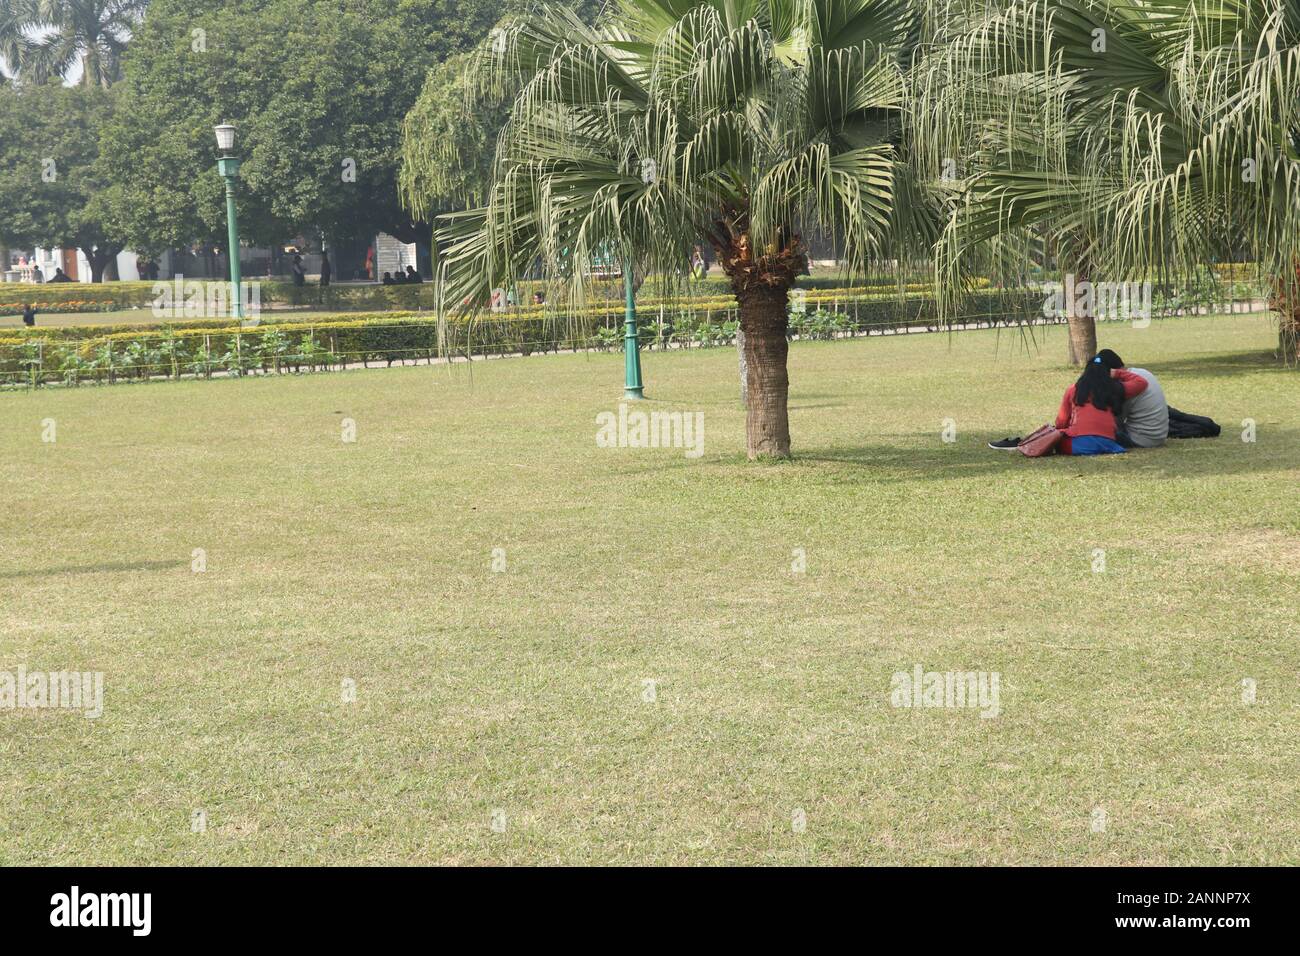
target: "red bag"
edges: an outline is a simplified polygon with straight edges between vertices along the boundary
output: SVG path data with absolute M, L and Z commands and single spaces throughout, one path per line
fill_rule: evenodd
M 1042 457 L 1052 454 L 1056 447 L 1064 437 L 1064 433 L 1051 425 L 1044 425 L 1022 440 L 1017 446 L 1019 451 L 1027 457 Z

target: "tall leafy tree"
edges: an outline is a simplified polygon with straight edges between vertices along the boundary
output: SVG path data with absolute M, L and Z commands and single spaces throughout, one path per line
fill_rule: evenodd
M 99 135 L 102 123 L 111 116 L 115 94 L 97 87 L 67 87 L 54 80 L 46 86 L 0 86 L 0 247 L 81 248 L 91 266 L 93 281 L 101 281 L 122 247 L 121 236 L 115 231 L 102 203 L 106 188 L 99 169 Z
M 402 152 L 399 183 L 404 204 L 415 215 L 427 222 L 436 214 L 484 202 L 491 185 L 496 134 L 504 124 L 507 114 L 503 103 L 483 101 L 470 105 L 475 62 L 471 52 L 454 54 L 430 70 L 418 98 L 404 119 Z
M 402 122 L 431 63 L 482 36 L 499 14 L 489 0 L 154 0 L 127 56 L 122 108 L 106 133 L 105 154 L 116 186 L 113 213 L 136 247 L 154 250 L 200 241 L 220 244 L 225 233 L 224 190 L 216 169 L 212 126 L 227 119 L 238 127 L 241 167 L 240 227 L 244 238 L 268 245 L 300 233 L 310 237 L 322 233 L 333 241 L 387 231 L 408 241 L 429 238 L 429 226 L 416 223 L 399 202 L 397 181 Z
M 909 164 L 902 120 L 906 70 L 922 28 L 918 11 L 908 0 L 619 0 L 590 27 L 569 9 L 543 5 L 504 23 L 479 52 L 482 83 L 494 94 L 511 91 L 510 115 L 498 139 L 494 180 L 485 206 L 442 218 L 439 239 L 447 301 L 483 306 L 495 284 L 506 284 L 537 261 L 580 300 L 591 262 L 613 257 L 666 276 L 682 272 L 695 244 L 711 244 L 738 300 L 748 377 L 747 446 L 749 456 L 789 457 L 787 337 L 789 291 L 808 264 L 802 231 L 819 226 L 836 234 L 850 266 L 865 269 L 881 258 L 928 246 L 935 232 L 933 207 Z
M 83 85 L 106 87 L 121 78 L 123 55 L 131 35 L 148 5 L 148 0 L 6 0 L 0 11 L 0 55 L 11 71 L 36 84 L 67 76 L 79 64 Z

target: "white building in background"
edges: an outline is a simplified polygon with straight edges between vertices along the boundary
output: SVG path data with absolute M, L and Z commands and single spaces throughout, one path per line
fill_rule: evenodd
M 77 282 L 88 283 L 92 282 L 93 272 L 87 259 L 80 249 L 43 249 L 38 247 L 30 261 L 23 267 L 9 266 L 0 277 L 0 281 L 11 282 L 31 282 L 35 267 L 39 267 L 45 280 L 52 278 L 56 269 L 61 268 Z M 140 276 L 138 270 L 138 256 L 133 252 L 125 251 L 117 255 L 118 277 L 122 280 L 138 280 Z
M 370 241 L 358 241 L 342 248 L 330 247 L 335 282 L 360 281 L 380 282 L 384 273 L 392 275 L 404 274 L 408 265 L 420 269 L 418 244 L 403 242 L 388 233 L 380 233 Z M 59 267 L 76 282 L 91 283 L 93 274 L 89 263 L 80 249 L 38 249 L 25 266 L 9 265 L 7 269 L 0 267 L 0 282 L 30 282 L 37 265 L 47 282 Z M 156 258 L 159 278 L 168 279 L 178 273 L 194 278 L 224 278 L 227 267 L 219 249 L 166 250 Z M 244 245 L 241 250 L 244 279 L 271 278 L 288 281 L 293 247 L 285 247 L 285 251 Z M 132 251 L 124 251 L 117 256 L 117 278 L 124 281 L 140 280 L 141 257 Z M 302 252 L 307 275 L 314 280 L 319 274 L 320 253 Z
M 41 268 L 47 280 L 53 275 L 55 267 L 62 267 L 67 274 L 79 282 L 88 283 L 92 281 L 93 272 L 87 259 L 80 249 L 44 250 L 37 248 L 36 253 L 38 259 L 46 255 L 51 263 L 49 267 L 42 261 Z M 138 255 L 133 252 L 125 251 L 117 255 L 118 278 L 122 280 L 136 280 L 140 278 L 137 268 Z M 63 263 L 75 264 L 75 272 Z
M 417 247 L 415 243 L 403 243 L 398 239 L 382 231 L 376 238 L 376 273 L 374 278 L 379 279 L 387 272 L 391 274 L 404 273 L 408 265 L 419 268 L 417 257 Z

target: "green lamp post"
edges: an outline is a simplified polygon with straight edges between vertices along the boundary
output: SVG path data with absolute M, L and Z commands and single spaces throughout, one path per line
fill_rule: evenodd
M 623 269 L 625 284 L 625 341 L 624 345 L 625 359 L 625 399 L 639 400 L 644 398 L 638 339 L 632 260 L 628 258 L 624 260 Z
M 235 197 L 235 185 L 240 167 L 240 160 L 233 155 L 235 136 L 235 127 L 227 122 L 215 127 L 216 138 L 221 155 L 218 160 L 218 170 L 225 183 L 227 210 L 231 291 L 236 317 L 242 321 L 244 317 L 243 311 L 237 217 Z

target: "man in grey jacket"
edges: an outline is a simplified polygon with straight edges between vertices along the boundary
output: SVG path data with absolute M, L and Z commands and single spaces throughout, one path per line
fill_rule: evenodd
M 1125 402 L 1121 413 L 1117 418 L 1116 441 L 1127 447 L 1153 448 L 1164 445 L 1168 436 L 1169 426 L 1169 409 L 1163 389 L 1154 374 L 1144 368 L 1132 368 L 1128 370 L 1148 381 L 1148 388 Z M 1104 349 L 1097 353 L 1103 364 L 1112 369 L 1126 368 L 1121 359 L 1113 350 Z

